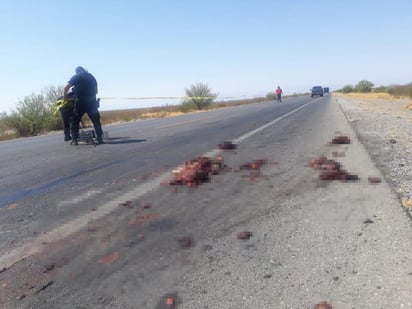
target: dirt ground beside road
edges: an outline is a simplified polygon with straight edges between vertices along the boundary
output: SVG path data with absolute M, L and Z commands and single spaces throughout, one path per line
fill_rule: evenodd
M 359 138 L 376 164 L 393 188 L 399 198 L 402 205 L 412 219 L 412 119 L 411 100 L 403 98 L 398 99 L 387 96 L 366 95 L 362 96 L 334 95 L 334 99 L 339 103 L 349 122 L 357 133 Z

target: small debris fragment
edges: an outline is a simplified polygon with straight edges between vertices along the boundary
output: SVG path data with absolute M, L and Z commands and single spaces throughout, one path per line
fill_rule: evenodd
M 332 154 L 333 157 L 343 157 L 345 156 L 345 152 L 341 152 L 333 151 Z
M 22 295 L 16 297 L 16 300 L 20 300 L 24 299 L 27 295 L 26 294 L 22 294 Z
M 7 270 L 6 266 L 5 268 L 4 266 L 1 270 L 0 268 L 0 273 L 1 273 Z
M 142 206 L 143 209 L 150 209 L 151 208 L 151 204 L 147 203 L 144 203 Z
M 272 274 L 266 274 L 266 276 L 265 274 L 263 278 L 268 279 L 272 277 Z
M 358 176 L 354 174 L 349 174 L 346 170 L 342 169 L 342 167 L 340 163 L 336 161 L 327 159 L 324 155 L 316 159 L 311 160 L 308 165 L 315 169 L 321 170 L 319 177 L 320 180 L 330 180 L 351 181 L 355 181 L 360 180 Z
M 37 294 L 51 286 L 54 282 L 52 279 L 51 281 L 50 281 L 39 289 L 40 290 L 37 290 L 35 294 Z
M 325 301 L 324 301 L 320 303 L 316 305 L 315 305 L 314 309 L 332 309 L 332 306 L 328 303 Z
M 245 163 L 240 166 L 240 170 L 257 170 L 261 168 L 261 166 L 267 163 L 267 160 L 265 159 L 260 159 L 256 160 L 253 160 L 255 161 Z
M 47 273 L 54 270 L 55 266 L 54 262 L 53 264 L 51 264 L 45 268 L 45 271 L 44 269 L 43 273 Z
M 226 141 L 220 144 L 219 145 L 219 149 L 224 150 L 233 150 L 237 148 L 237 145 L 232 143 L 231 141 Z
M 218 175 L 222 170 L 226 168 L 225 164 L 224 166 L 223 158 L 222 156 L 218 156 L 213 160 L 212 161 L 211 170 L 210 174 L 213 175 Z
M 118 206 L 130 206 L 132 202 L 130 201 L 126 201 L 118 204 L 120 205 Z
M 179 244 L 182 249 L 187 249 L 191 248 L 194 244 L 192 237 L 188 236 L 184 236 L 177 239 L 177 240 Z
M 220 156 L 215 159 L 211 159 L 207 157 L 199 157 L 192 160 L 188 161 L 183 165 L 179 167 L 173 171 L 174 177 L 169 183 L 171 185 L 186 185 L 190 187 L 197 186 L 203 183 L 210 181 L 210 176 L 218 174 L 221 170 L 225 167 L 223 163 L 223 158 Z
M 344 174 L 343 179 L 340 180 L 349 181 L 358 181 L 359 179 L 358 175 L 352 174 Z
M 350 144 L 351 142 L 349 137 L 347 136 L 336 136 L 336 137 L 332 139 L 331 143 L 334 144 Z
M 159 216 L 159 215 L 151 213 L 146 213 L 148 214 L 140 215 L 139 215 L 131 219 L 130 219 L 129 223 L 130 225 L 139 224 L 147 221 L 151 221 L 158 218 Z
M 250 174 L 246 176 L 246 178 L 249 182 L 253 182 L 257 180 L 256 179 L 260 177 L 260 171 L 253 171 L 251 172 L 250 173 Z
M 249 240 L 252 236 L 252 232 L 246 231 L 242 231 L 244 232 L 239 232 L 237 235 L 237 239 L 242 240 Z
M 412 208 L 412 199 L 403 199 L 402 202 L 403 207 L 408 208 Z
M 177 293 L 169 293 L 165 295 L 161 298 L 161 299 L 156 307 L 156 309 L 176 309 L 178 304 L 180 301 L 178 298 Z
M 100 264 L 110 264 L 117 260 L 120 256 L 121 255 L 117 252 L 114 252 L 106 256 L 99 258 L 97 262 Z
M 370 219 L 365 220 L 363 223 L 366 224 L 370 224 L 374 223 L 374 221 Z
M 391 139 L 390 138 L 389 143 L 394 144 L 398 143 L 397 142 L 395 139 Z
M 382 181 L 380 177 L 368 177 L 368 182 L 372 184 L 381 183 Z
M 170 296 L 166 298 L 166 305 L 169 306 L 173 306 L 175 305 L 175 301 L 174 297 Z

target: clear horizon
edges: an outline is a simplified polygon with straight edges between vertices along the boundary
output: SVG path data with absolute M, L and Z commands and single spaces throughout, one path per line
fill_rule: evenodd
M 133 100 L 106 100 L 105 98 L 185 97 L 185 89 L 198 82 L 205 83 L 221 97 L 251 97 L 264 96 L 280 84 L 285 95 L 307 92 L 314 85 L 328 86 L 332 91 L 349 84 L 354 85 L 361 80 L 370 80 L 375 86 L 411 83 L 411 66 L 412 42 L 408 40 L 412 26 L 412 2 L 404 0 L 390 2 L 379 0 L 349 1 L 334 3 L 324 0 L 314 2 L 257 0 L 253 2 L 228 0 L 194 1 L 183 0 L 172 3 L 168 1 L 125 0 L 120 3 L 110 0 L 73 1 L 68 3 L 49 0 L 3 0 L 0 4 L 0 28 L 2 32 L 0 112 L 8 112 L 16 108 L 18 101 L 33 93 L 37 94 L 47 87 L 64 85 L 74 73 L 75 66 L 82 65 L 98 79 L 102 110 L 137 108 L 144 102 L 136 100 L 136 106 L 129 107 Z

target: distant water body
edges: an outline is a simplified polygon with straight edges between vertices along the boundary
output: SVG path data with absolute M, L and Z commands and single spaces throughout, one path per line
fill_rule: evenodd
M 143 98 L 128 98 L 124 99 L 108 98 L 101 98 L 100 103 L 100 110 L 104 111 L 113 110 L 132 109 L 143 108 L 158 107 L 165 106 L 178 105 L 182 103 L 184 99 L 182 98 L 155 98 L 151 99 Z M 241 100 L 250 98 L 251 97 L 240 96 L 235 97 L 217 97 L 216 101 Z
M 132 109 L 143 108 L 156 107 L 172 105 L 178 105 L 182 103 L 182 99 L 128 99 L 119 100 L 113 99 L 108 99 L 102 98 L 100 101 L 100 110 L 104 111 L 105 110 L 111 110 Z

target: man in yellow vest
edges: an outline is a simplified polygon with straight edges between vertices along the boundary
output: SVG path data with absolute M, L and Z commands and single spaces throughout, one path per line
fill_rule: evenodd
M 61 115 L 63 120 L 64 136 L 64 141 L 69 141 L 72 139 L 71 134 L 71 124 L 73 116 L 74 109 L 76 98 L 76 96 L 73 89 L 67 94 L 67 99 L 63 100 L 63 96 L 58 98 L 56 102 L 57 106 L 57 108 L 56 112 L 59 111 Z

